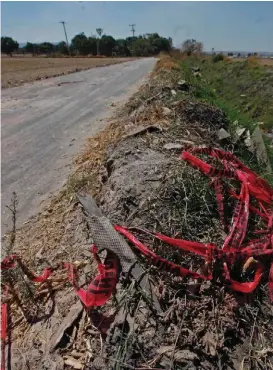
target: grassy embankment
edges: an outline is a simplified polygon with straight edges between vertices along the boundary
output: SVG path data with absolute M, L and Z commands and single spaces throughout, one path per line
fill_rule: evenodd
M 229 129 L 231 134 L 234 134 L 235 129 L 239 126 L 248 128 L 252 134 L 258 123 L 262 131 L 269 132 L 273 130 L 273 67 L 260 65 L 254 60 L 247 60 L 243 62 L 234 62 L 227 59 L 213 64 L 212 58 L 201 58 L 189 57 L 183 59 L 180 63 L 181 68 L 184 77 L 190 85 L 190 90 L 189 95 L 190 99 L 200 100 L 219 107 L 223 110 L 229 121 Z M 272 167 L 273 161 L 273 153 L 272 144 L 265 134 L 264 139 Z M 262 170 L 262 174 L 273 184 L 273 177 L 266 170 Z M 199 66 L 201 76 L 195 76 L 191 68 Z M 244 153 L 241 154 L 244 158 Z

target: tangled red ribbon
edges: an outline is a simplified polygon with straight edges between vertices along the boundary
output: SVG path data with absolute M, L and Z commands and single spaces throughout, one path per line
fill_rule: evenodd
M 214 244 L 206 244 L 173 238 L 159 233 L 148 232 L 154 237 L 168 244 L 184 251 L 196 254 L 204 258 L 208 267 L 208 274 L 201 274 L 190 270 L 165 259 L 157 255 L 141 242 L 125 227 L 116 225 L 115 229 L 129 240 L 132 244 L 141 254 L 149 259 L 151 263 L 159 268 L 183 277 L 187 276 L 195 279 L 214 280 L 213 264 L 221 264 L 222 279 L 231 289 L 244 293 L 250 293 L 257 287 L 266 269 L 266 264 L 270 263 L 268 288 L 271 300 L 273 301 L 273 216 L 272 210 L 273 190 L 267 182 L 240 162 L 237 158 L 230 153 L 219 149 L 205 148 L 191 148 L 182 152 L 181 159 L 213 179 L 212 183 L 215 189 L 220 220 L 228 234 L 221 248 Z M 99 273 L 87 288 L 87 290 L 80 288 L 77 283 L 73 264 L 69 263 L 61 264 L 68 272 L 68 278 L 74 287 L 76 293 L 86 308 L 104 305 L 114 291 L 119 278 L 119 257 L 108 251 L 104 264 L 100 261 L 95 245 L 92 250 L 98 265 Z M 231 269 L 235 262 L 239 261 L 244 264 L 250 257 L 256 258 L 256 262 L 253 281 L 249 282 L 239 282 L 231 278 Z M 2 270 L 13 268 L 16 260 L 29 280 L 39 283 L 45 282 L 56 268 L 46 268 L 40 276 L 36 276 L 27 269 L 18 256 L 12 255 L 5 258 L 0 265 Z M 225 218 L 223 183 L 224 178 L 232 179 L 239 183 L 240 189 L 239 195 L 229 187 L 228 194 L 238 201 L 233 211 L 231 224 L 227 225 Z M 246 238 L 249 218 L 251 212 L 261 217 L 266 224 L 266 229 L 254 231 L 260 237 L 250 240 Z M 1 341 L 5 344 L 7 333 L 7 303 L 2 303 Z M 193 154 L 201 154 L 206 155 L 220 162 L 224 168 L 220 169 L 203 161 Z M 256 202 L 255 207 L 251 202 L 252 198 Z M 2 349 L 2 360 L 5 352 Z
M 213 280 L 212 261 L 221 266 L 222 277 L 231 289 L 244 293 L 251 293 L 258 285 L 265 271 L 265 263 L 268 263 L 268 256 L 271 264 L 269 275 L 269 295 L 273 302 L 273 265 L 272 261 L 273 253 L 273 215 L 272 210 L 273 190 L 267 182 L 243 164 L 232 154 L 219 149 L 205 148 L 191 148 L 182 152 L 181 158 L 191 165 L 212 178 L 212 183 L 215 189 L 219 215 L 224 227 L 228 234 L 221 249 L 214 244 L 206 244 L 168 237 L 159 233 L 148 232 L 161 241 L 185 251 L 193 253 L 204 257 L 209 268 L 206 276 L 180 266 L 158 256 L 142 243 L 125 227 L 115 226 L 116 230 L 122 234 L 145 256 L 157 267 L 179 275 L 208 280 Z M 238 201 L 233 212 L 231 226 L 227 225 L 225 219 L 224 205 L 223 182 L 225 178 L 236 180 L 240 185 L 240 192 L 238 196 L 232 189 L 228 189 L 228 193 Z M 231 278 L 231 269 L 235 262 L 240 261 L 242 265 L 251 257 L 256 258 L 256 263 L 253 282 L 239 282 Z M 251 211 L 262 218 L 266 223 L 266 228 L 262 230 L 255 230 L 256 235 L 262 235 L 258 238 L 246 241 L 247 229 L 250 213 Z M 223 168 L 219 169 L 203 161 L 193 154 L 203 154 L 221 161 Z M 258 208 L 250 204 L 252 197 L 257 202 Z

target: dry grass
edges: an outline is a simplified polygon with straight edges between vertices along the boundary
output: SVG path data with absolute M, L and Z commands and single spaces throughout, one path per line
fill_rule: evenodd
M 124 62 L 134 58 L 59 58 L 27 57 L 1 57 L 1 61 L 2 67 L 1 66 L 2 78 L 2 88 L 4 88 L 21 85 L 26 82 L 30 82 L 56 76 L 96 67 Z
M 273 59 L 268 59 L 270 58 L 265 59 L 263 58 L 258 58 L 258 60 L 257 58 L 258 64 L 266 66 L 273 66 Z
M 180 70 L 179 69 L 179 65 L 177 61 L 176 61 L 168 55 L 162 55 L 158 61 L 155 68 L 154 72 L 157 73 L 161 70 L 164 69 L 176 71 Z
M 247 60 L 254 61 L 258 64 L 260 65 L 269 66 L 273 66 L 273 59 L 267 58 L 263 58 L 252 57 L 248 58 L 232 58 L 231 60 L 235 62 L 239 62 L 237 61 L 243 62 Z

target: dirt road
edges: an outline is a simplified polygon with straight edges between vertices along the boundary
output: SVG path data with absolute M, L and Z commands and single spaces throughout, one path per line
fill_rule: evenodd
M 64 183 L 70 170 L 72 159 L 83 147 L 85 139 L 95 134 L 104 128 L 107 122 L 98 120 L 112 113 L 111 103 L 123 100 L 133 93 L 139 85 L 151 71 L 156 59 L 150 58 L 80 72 L 64 76 L 49 79 L 18 87 L 2 90 L 2 97 L 2 234 L 11 227 L 11 217 L 5 206 L 10 203 L 12 192 L 16 192 L 19 200 L 18 215 L 18 226 L 42 209 L 43 201 L 58 190 Z

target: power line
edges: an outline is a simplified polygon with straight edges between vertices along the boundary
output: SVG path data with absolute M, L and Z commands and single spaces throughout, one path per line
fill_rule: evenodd
M 69 54 L 69 47 L 67 35 L 65 26 L 66 22 L 64 21 L 60 21 L 61 24 L 63 24 L 64 31 L 66 39 L 66 40 L 68 51 Z
M 133 28 L 137 25 L 135 24 L 129 24 L 129 27 L 131 27 L 131 31 L 133 34 L 133 38 L 135 35 L 135 28 Z

